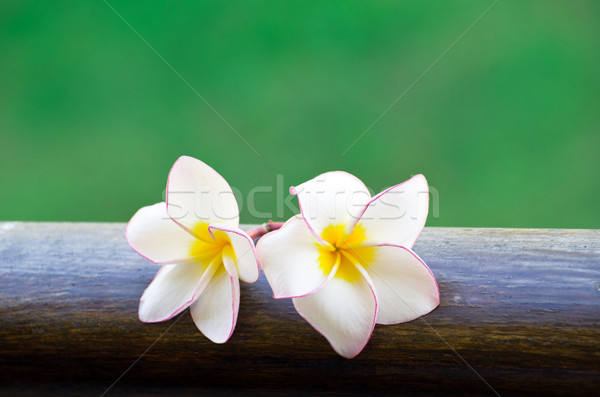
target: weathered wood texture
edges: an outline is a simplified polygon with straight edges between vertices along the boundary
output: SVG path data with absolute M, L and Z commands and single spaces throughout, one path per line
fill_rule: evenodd
M 477 373 L 501 395 L 537 394 L 552 395 L 595 394 L 600 386 L 600 230 L 549 230 L 426 228 L 414 248 L 436 274 L 441 294 L 441 307 L 418 321 L 392 326 L 377 326 L 367 347 L 359 356 L 349 361 L 336 355 L 325 340 L 296 314 L 290 300 L 274 300 L 263 275 L 255 285 L 242 284 L 240 313 L 236 330 L 229 342 L 221 346 L 207 341 L 194 326 L 188 313 L 163 324 L 141 324 L 137 317 L 138 300 L 158 268 L 135 254 L 124 241 L 124 224 L 0 223 L 0 384 L 0 391 L 13 393 L 21 387 L 34 395 L 38 382 L 44 391 L 74 388 L 76 394 L 101 395 L 148 347 L 152 346 L 106 396 L 145 390 L 140 395 L 173 391 L 176 386 L 190 394 L 232 390 L 281 393 L 290 392 L 397 394 L 434 393 L 494 395 Z

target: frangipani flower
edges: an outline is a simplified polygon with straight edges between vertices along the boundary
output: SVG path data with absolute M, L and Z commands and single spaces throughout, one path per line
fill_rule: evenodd
M 189 307 L 193 320 L 200 331 L 215 343 L 226 343 L 234 330 L 238 314 L 240 295 L 239 279 L 250 283 L 256 281 L 259 275 L 258 263 L 252 239 L 239 228 L 238 206 L 230 186 L 217 172 L 199 160 L 186 156 L 178 158 L 168 176 L 166 201 L 142 208 L 134 215 L 127 226 L 126 237 L 131 247 L 146 259 L 162 266 L 140 299 L 139 317 L 142 322 L 160 322 L 171 318 Z
M 428 187 L 424 176 L 418 175 L 400 185 L 396 185 L 371 198 L 368 190 L 360 180 L 346 172 L 329 172 L 289 190 L 298 196 L 301 214 L 291 218 L 281 228 L 262 237 L 257 246 L 261 265 L 276 298 L 293 298 L 293 304 L 300 315 L 327 339 L 337 353 L 347 358 L 353 358 L 365 347 L 376 324 L 393 324 L 410 321 L 432 311 L 439 303 L 439 294 L 436 280 L 427 266 L 411 249 L 424 226 L 428 210 Z

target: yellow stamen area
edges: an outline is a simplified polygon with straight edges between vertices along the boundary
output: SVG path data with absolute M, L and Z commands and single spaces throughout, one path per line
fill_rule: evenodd
M 235 256 L 229 236 L 223 231 L 213 229 L 211 235 L 208 229 L 209 224 L 200 222 L 191 230 L 197 238 L 190 246 L 190 256 L 200 263 L 206 268 L 214 261 L 216 260 L 220 262 L 217 271 L 218 274 L 220 269 L 223 266 L 222 255 L 227 255 L 231 257 L 235 260 Z
M 360 279 L 361 275 L 357 269 L 356 264 L 365 267 L 375 258 L 375 247 L 363 247 L 362 243 L 367 240 L 364 227 L 359 224 L 357 224 L 353 231 L 349 236 L 344 233 L 345 224 L 332 225 L 324 229 L 321 236 L 325 241 L 331 244 L 328 248 L 316 243 L 319 250 L 319 265 L 325 275 L 329 275 L 339 259 L 339 266 L 334 276 L 349 282 L 354 282 Z

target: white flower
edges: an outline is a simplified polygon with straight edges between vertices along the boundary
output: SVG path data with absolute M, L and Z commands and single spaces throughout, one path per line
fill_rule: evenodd
M 151 283 L 142 295 L 139 308 L 139 319 L 144 322 L 158 322 L 168 320 L 189 307 L 193 320 L 200 331 L 213 342 L 225 343 L 233 332 L 237 319 L 240 295 L 239 279 L 248 282 L 255 282 L 260 275 L 253 240 L 239 228 L 239 209 L 231 188 L 221 176 L 209 166 L 194 158 L 183 156 L 176 161 L 169 174 L 166 201 L 140 209 L 132 218 L 127 226 L 126 237 L 131 247 L 146 259 L 162 266 Z
M 280 229 L 262 237 L 257 246 L 261 265 L 276 298 L 293 298 L 294 307 L 302 317 L 326 338 L 337 353 L 347 358 L 353 358 L 365 347 L 376 324 L 392 324 L 410 321 L 431 311 L 439 304 L 439 293 L 435 278 L 427 266 L 411 249 L 424 226 L 428 210 L 428 187 L 424 176 L 418 175 L 402 184 L 394 186 L 371 198 L 368 190 L 360 180 L 346 172 L 329 172 L 289 190 L 297 194 L 302 214 L 293 217 Z

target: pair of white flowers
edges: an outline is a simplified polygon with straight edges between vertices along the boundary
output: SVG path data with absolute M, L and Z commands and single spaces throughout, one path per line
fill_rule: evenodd
M 439 293 L 435 278 L 427 266 L 411 249 L 424 226 L 428 210 L 428 187 L 424 176 L 418 175 L 373 197 L 359 179 L 345 172 L 328 172 L 289 190 L 298 197 L 301 213 L 288 220 L 280 229 L 263 236 L 255 247 L 251 236 L 239 228 L 238 205 L 229 185 L 217 172 L 199 160 L 184 156 L 175 161 L 168 178 L 166 201 L 140 209 L 129 222 L 126 234 L 129 243 L 141 256 L 162 266 L 140 300 L 139 317 L 142 322 L 166 321 L 189 307 L 194 322 L 201 332 L 215 343 L 225 343 L 232 334 L 237 320 L 240 296 L 239 280 L 251 283 L 257 280 L 262 268 L 276 298 L 291 298 L 298 313 L 327 339 L 337 353 L 347 358 L 353 358 L 365 347 L 376 324 L 393 324 L 410 321 L 430 312 L 439 304 Z

